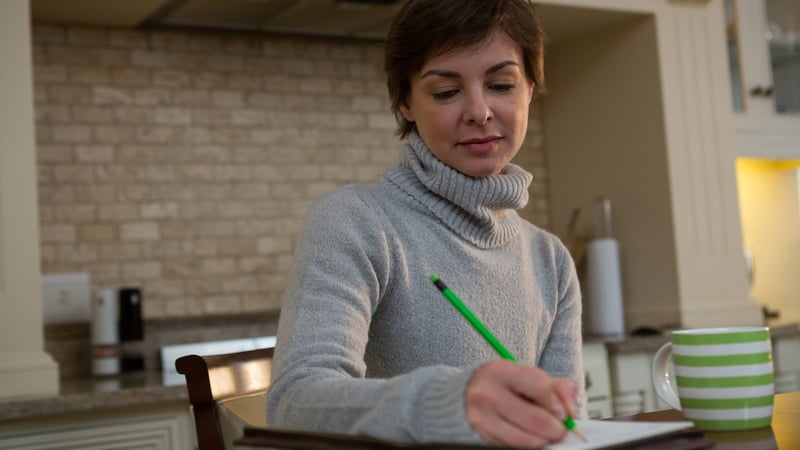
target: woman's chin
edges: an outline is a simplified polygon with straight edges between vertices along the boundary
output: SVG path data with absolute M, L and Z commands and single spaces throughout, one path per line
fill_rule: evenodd
M 466 167 L 462 170 L 456 169 L 464 174 L 472 177 L 479 178 L 500 174 L 505 164 L 495 164 L 489 165 L 483 164 L 485 165 L 478 165 L 471 167 Z

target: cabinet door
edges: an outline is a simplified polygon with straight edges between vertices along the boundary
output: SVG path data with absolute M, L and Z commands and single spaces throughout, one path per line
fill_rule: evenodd
M 725 0 L 728 45 L 734 106 L 736 111 L 759 114 L 800 114 L 800 47 L 797 40 L 800 29 L 800 3 L 795 0 Z
M 724 0 L 730 73 L 732 105 L 736 114 L 737 134 L 739 138 L 737 156 L 777 158 L 800 158 L 800 46 L 798 36 L 800 32 L 800 3 L 796 0 Z
M 625 416 L 644 412 L 649 410 L 649 396 L 651 380 L 650 371 L 650 360 L 647 354 L 643 353 L 614 354 L 611 358 L 611 370 L 614 416 Z
M 585 344 L 583 350 L 583 359 L 585 374 L 585 384 L 587 399 L 587 411 L 590 419 L 595 419 L 608 418 L 613 416 L 611 397 L 610 379 L 608 365 L 608 357 L 604 344 Z
M 774 105 L 777 113 L 784 114 L 800 115 L 800 3 L 796 0 L 765 0 L 767 26 L 766 37 L 774 91 Z
M 111 449 L 142 450 L 192 450 L 195 446 L 192 421 L 187 407 L 181 404 L 181 409 L 161 411 L 157 408 L 152 408 L 147 411 L 99 411 L 62 416 L 46 417 L 21 421 L 17 423 L 6 423 L 0 426 L 0 450 L 25 449 L 48 450 L 107 450 Z
M 776 392 L 788 392 L 797 391 L 800 386 L 800 358 L 797 357 L 800 355 L 800 337 L 788 337 L 774 340 L 773 345 L 773 351 L 775 370 L 775 382 Z
M 654 352 L 641 352 L 614 354 L 610 357 L 611 386 L 613 395 L 614 416 L 622 416 L 670 408 L 659 397 L 656 393 L 652 382 L 651 369 Z

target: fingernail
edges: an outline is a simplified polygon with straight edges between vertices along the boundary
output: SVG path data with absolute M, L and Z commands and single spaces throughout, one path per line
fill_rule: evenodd
M 576 413 L 577 409 L 577 402 L 575 403 L 568 403 L 567 406 L 567 413 L 570 417 L 574 417 Z
M 551 410 L 555 416 L 559 418 L 559 419 L 563 419 L 566 415 L 563 407 L 560 402 L 556 401 L 557 402 L 552 403 Z

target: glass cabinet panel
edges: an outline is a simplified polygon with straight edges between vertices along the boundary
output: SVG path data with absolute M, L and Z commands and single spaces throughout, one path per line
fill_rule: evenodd
M 730 69 L 733 106 L 735 112 L 743 112 L 745 108 L 744 103 L 744 88 L 742 82 L 742 72 L 740 52 L 740 48 L 737 23 L 736 9 L 734 4 L 734 0 L 725 0 L 726 39 L 729 65 Z
M 768 43 L 774 84 L 775 103 L 776 111 L 780 113 L 800 113 L 800 0 L 767 0 L 767 28 L 765 36 Z

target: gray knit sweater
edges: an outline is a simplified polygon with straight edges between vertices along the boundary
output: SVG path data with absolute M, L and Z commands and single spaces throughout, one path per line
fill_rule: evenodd
M 467 381 L 478 366 L 498 356 L 431 283 L 429 275 L 438 274 L 522 363 L 538 366 L 555 376 L 572 378 L 581 388 L 579 410 L 585 416 L 581 351 L 581 300 L 574 264 L 559 239 L 520 218 L 514 210 L 526 204 L 532 175 L 511 163 L 499 175 L 480 178 L 467 177 L 439 161 L 416 134 L 411 134 L 399 167 L 386 171 L 378 185 L 344 187 L 324 196 L 313 205 L 297 244 L 295 260 L 280 318 L 271 385 L 267 403 L 268 423 L 274 427 L 360 434 L 401 441 L 430 441 L 481 442 L 465 419 L 464 396 Z

